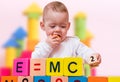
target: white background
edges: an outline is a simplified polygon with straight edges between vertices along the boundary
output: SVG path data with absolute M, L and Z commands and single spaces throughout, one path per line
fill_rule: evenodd
M 102 57 L 102 61 L 101 65 L 97 68 L 97 75 L 106 76 L 110 75 L 115 76 L 120 76 L 120 42 L 119 44 L 120 40 L 120 0 L 60 0 L 58 1 L 62 1 L 67 7 L 69 11 L 70 15 L 70 17 L 71 27 L 68 33 L 68 35 L 73 35 L 73 26 L 74 28 L 73 22 L 73 18 L 77 12 L 78 13 L 80 11 L 85 12 L 87 16 L 87 29 L 88 29 L 94 34 L 94 38 L 91 42 L 92 48 L 94 49 L 100 53 Z M 5 50 L 2 46 L 11 36 L 11 35 L 19 26 L 23 26 L 24 29 L 27 30 L 27 21 L 26 17 L 22 13 L 24 9 L 25 9 L 33 2 L 35 2 L 42 8 L 49 2 L 54 0 L 0 0 L 0 41 L 0 66 L 4 66 L 5 59 L 4 61 L 5 54 Z M 42 40 L 45 35 L 44 32 L 40 30 L 40 37 Z

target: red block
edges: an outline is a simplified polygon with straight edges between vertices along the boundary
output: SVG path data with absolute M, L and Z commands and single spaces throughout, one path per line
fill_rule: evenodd
M 24 51 L 22 51 L 20 58 L 31 58 L 32 51 L 26 50 Z
M 7 67 L 3 67 L 1 68 L 0 69 L 0 76 L 10 76 L 11 74 L 11 68 Z

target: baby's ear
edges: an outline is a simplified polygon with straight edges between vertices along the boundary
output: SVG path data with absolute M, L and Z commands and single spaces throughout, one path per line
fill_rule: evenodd
M 40 25 L 41 29 L 44 30 L 45 30 L 44 25 L 44 24 L 41 20 Z

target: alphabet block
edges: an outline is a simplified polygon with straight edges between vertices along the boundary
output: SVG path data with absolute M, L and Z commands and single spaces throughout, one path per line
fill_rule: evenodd
M 33 82 L 33 76 L 18 76 L 18 82 Z
M 67 76 L 82 76 L 83 74 L 83 70 L 84 72 L 83 67 L 83 62 L 82 58 L 64 58 L 64 75 Z M 62 67 L 62 69 L 63 69 L 63 68 Z
M 83 76 L 73 76 L 75 77 L 71 76 L 68 78 L 68 82 L 88 82 L 88 81 L 87 77 Z
M 63 74 L 63 58 L 47 58 L 46 63 L 47 61 L 46 66 L 46 75 L 53 76 L 62 76 Z
M 42 76 L 40 75 L 45 76 L 46 72 L 45 73 L 46 69 L 45 71 L 46 67 L 45 69 L 46 61 L 46 59 L 45 58 L 42 58 L 38 59 L 31 59 L 30 62 L 30 75 L 33 76 Z
M 0 76 L 10 76 L 11 74 L 11 68 L 7 67 L 3 67 L 1 68 L 0 69 Z
M 66 76 L 52 76 L 51 78 L 51 82 L 68 82 L 68 77 Z
M 17 76 L 2 76 L 1 78 L 1 82 L 17 82 Z
M 88 82 L 108 82 L 108 78 L 106 77 L 101 77 L 95 76 L 92 76 L 88 77 Z M 114 82 L 115 82 L 115 81 L 114 80 Z
M 30 63 L 28 58 L 17 58 L 19 59 L 15 59 L 14 62 L 13 71 L 13 75 L 18 76 L 28 76 L 29 74 L 29 65 Z
M 109 76 L 108 78 L 108 82 L 120 82 L 120 76 Z
M 34 77 L 34 81 L 32 82 L 50 82 L 50 76 L 34 76 L 33 79 Z

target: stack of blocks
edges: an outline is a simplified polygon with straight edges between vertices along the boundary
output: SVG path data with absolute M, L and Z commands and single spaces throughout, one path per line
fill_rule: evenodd
M 13 67 L 12 76 L 0 76 L 1 80 L 1 82 L 120 82 L 120 77 L 110 76 L 112 77 L 100 76 L 90 76 L 88 77 L 84 76 L 84 73 L 83 62 L 82 58 L 47 58 L 35 59 L 21 58 L 17 58 L 19 59 L 15 59 L 14 62 Z

